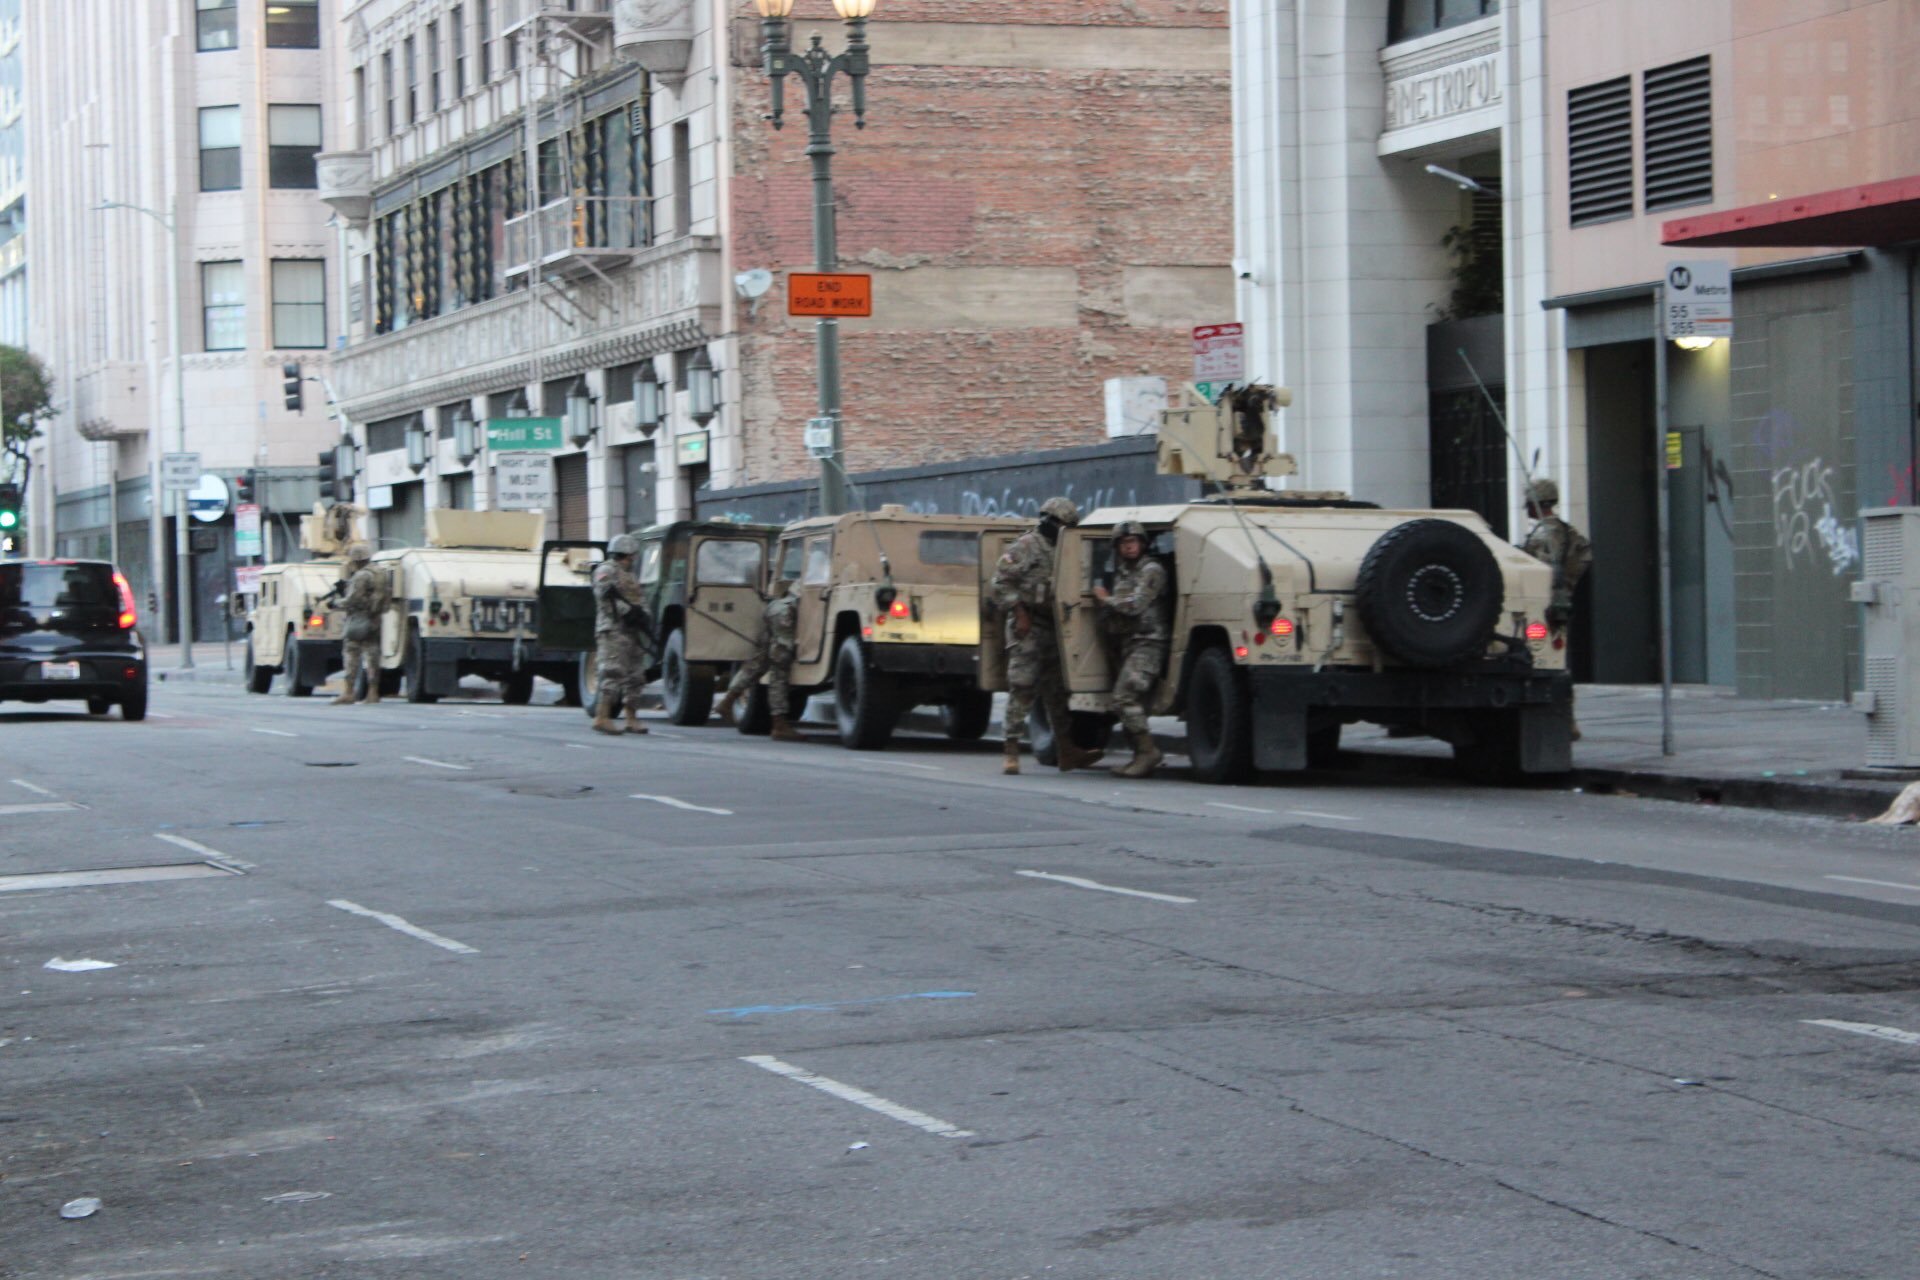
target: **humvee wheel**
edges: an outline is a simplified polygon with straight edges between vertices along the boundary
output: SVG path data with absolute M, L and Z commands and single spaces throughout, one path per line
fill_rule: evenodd
M 286 693 L 288 697 L 301 698 L 312 696 L 313 685 L 301 683 L 300 674 L 302 669 L 301 654 L 301 645 L 294 632 L 290 627 L 283 652 L 283 665 L 286 675 Z
M 1448 668 L 1483 654 L 1492 638 L 1506 591 L 1499 565 L 1480 537 L 1462 525 L 1441 518 L 1409 520 L 1384 532 L 1367 552 L 1356 580 L 1355 600 L 1369 636 L 1389 655 L 1409 665 L 1429 669 Z
M 501 694 L 503 703 L 509 705 L 526 705 L 531 701 L 534 677 L 530 672 L 516 672 L 501 682 Z
M 422 639 L 417 628 L 410 630 L 404 657 L 404 678 L 406 700 L 411 703 L 433 703 L 439 700 L 438 695 L 430 693 L 425 688 L 426 666 Z
M 1116 720 L 1109 714 L 1097 712 L 1070 711 L 1073 741 L 1084 750 L 1106 751 Z M 1029 712 L 1029 728 L 1032 752 L 1037 762 L 1048 767 L 1057 766 L 1058 759 L 1053 728 L 1043 702 L 1036 703 Z
M 266 694 L 270 688 L 274 672 L 272 668 L 259 665 L 256 660 L 253 637 L 250 633 L 247 637 L 244 658 L 244 675 L 247 691 L 254 694 Z
M 668 720 L 675 725 L 694 726 L 704 724 L 711 716 L 714 694 L 714 679 L 710 668 L 689 663 L 686 657 L 686 632 L 677 626 L 668 636 L 664 649 L 661 668 L 661 688 Z
M 947 738 L 956 741 L 976 741 L 984 735 L 990 724 L 994 696 L 989 691 L 975 689 L 966 691 L 943 708 L 943 727 Z
M 842 643 L 835 663 L 834 680 L 837 721 L 842 744 L 854 750 L 874 750 L 884 747 L 892 736 L 899 714 L 889 676 L 869 666 L 859 637 L 849 635 Z
M 768 736 L 772 726 L 768 687 L 762 684 L 755 684 L 749 689 L 738 710 L 736 727 L 740 734 L 750 736 Z
M 1224 647 L 1206 648 L 1195 663 L 1189 688 L 1187 714 L 1190 759 L 1196 779 L 1217 784 L 1243 783 L 1252 773 L 1251 718 L 1244 679 Z

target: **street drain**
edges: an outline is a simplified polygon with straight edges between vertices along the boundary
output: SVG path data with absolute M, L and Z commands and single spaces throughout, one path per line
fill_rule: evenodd
M 27 873 L 0 875 L 0 892 L 186 879 L 242 874 L 238 870 L 205 862 L 45 873 Z
M 358 762 L 317 761 L 304 762 L 306 767 L 327 768 L 335 768 L 356 767 Z

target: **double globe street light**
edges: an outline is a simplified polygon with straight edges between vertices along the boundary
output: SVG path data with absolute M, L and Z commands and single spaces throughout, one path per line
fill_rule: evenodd
M 796 0 L 754 0 L 762 17 L 763 67 L 771 82 L 771 111 L 768 118 L 776 129 L 783 127 L 785 76 L 796 75 L 804 88 L 809 132 L 806 153 L 812 161 L 815 270 L 830 273 L 838 267 L 831 165 L 832 86 L 835 74 L 844 74 L 849 80 L 856 128 L 864 128 L 865 80 L 870 68 L 865 26 L 877 0 L 833 0 L 833 8 L 847 24 L 847 45 L 843 53 L 829 54 L 816 34 L 806 49 L 796 54 L 791 47 L 789 21 Z M 843 459 L 837 319 L 821 318 L 816 321 L 817 371 L 820 422 L 830 430 L 830 453 L 821 458 L 820 498 L 822 514 L 838 515 L 848 509 Z

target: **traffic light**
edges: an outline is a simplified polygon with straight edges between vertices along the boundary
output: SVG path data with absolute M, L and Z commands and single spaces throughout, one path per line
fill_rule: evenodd
M 236 476 L 233 481 L 233 496 L 235 506 L 255 503 L 256 481 L 256 472 L 249 470 Z
M 22 498 L 20 484 L 8 482 L 0 484 L 0 534 L 9 534 L 20 525 Z
M 297 361 L 284 362 L 282 368 L 285 406 L 288 411 L 296 413 L 303 412 L 303 391 L 304 381 L 301 364 Z
M 319 496 L 324 503 L 336 500 L 338 487 L 337 452 L 334 448 L 319 452 Z

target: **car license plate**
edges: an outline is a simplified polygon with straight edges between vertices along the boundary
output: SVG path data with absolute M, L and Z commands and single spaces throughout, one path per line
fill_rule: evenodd
M 492 598 L 475 600 L 473 609 L 474 631 L 500 633 L 533 628 L 536 605 L 530 600 Z
M 46 680 L 63 680 L 78 681 L 81 676 L 80 664 L 76 661 L 66 662 L 41 662 L 41 677 Z

